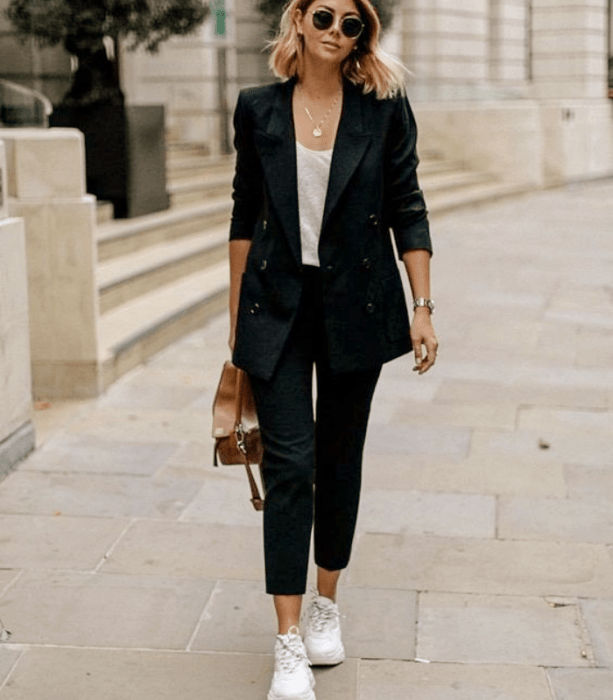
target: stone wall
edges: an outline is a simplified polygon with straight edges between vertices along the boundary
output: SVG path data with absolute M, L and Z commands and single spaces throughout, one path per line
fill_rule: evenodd
M 0 478 L 34 448 L 34 430 L 31 418 L 32 403 L 28 317 L 28 297 L 24 225 L 22 220 L 8 217 L 6 164 L 4 143 L 0 140 L 0 398 Z

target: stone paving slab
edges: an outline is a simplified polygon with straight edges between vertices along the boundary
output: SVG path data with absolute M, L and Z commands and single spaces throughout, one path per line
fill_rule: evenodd
M 7 647 L 0 646 L 0 687 L 4 681 L 19 658 L 21 654 L 19 650 L 7 648 Z
M 581 602 L 582 609 L 593 647 L 597 665 L 604 666 L 613 669 L 613 600 L 585 600 Z
M 148 378 L 146 373 L 141 380 L 125 383 L 111 387 L 107 394 L 100 399 L 98 406 L 102 407 L 135 408 L 144 408 L 156 410 L 163 410 L 182 411 L 192 406 L 194 402 L 202 397 L 202 388 L 197 386 L 178 386 L 171 384 L 158 384 L 143 380 Z
M 496 524 L 496 505 L 494 497 L 472 494 L 430 493 L 418 491 L 371 489 L 362 494 L 357 528 L 359 531 L 372 532 L 403 533 L 476 538 L 491 538 L 495 536 Z
M 202 415 L 188 411 L 178 412 L 167 410 L 152 411 L 141 408 L 112 408 L 97 408 L 75 418 L 67 429 L 68 433 L 85 434 L 107 438 L 105 439 L 145 442 L 177 442 L 182 441 L 207 442 L 211 440 L 209 423 L 204 421 Z
M 0 561 L 3 567 L 29 569 L 69 569 L 89 571 L 96 567 L 130 522 L 126 519 L 76 518 L 61 516 L 51 517 L 31 515 L 0 515 Z
M 379 423 L 374 415 L 369 425 L 365 449 L 369 453 L 382 456 L 401 453 L 408 455 L 424 455 L 435 456 L 447 459 L 461 459 L 468 454 L 470 442 L 470 430 L 465 428 L 459 428 L 435 426 L 413 426 L 402 424 Z
M 252 700 L 265 697 L 269 687 L 273 663 L 272 655 L 181 653 L 120 650 L 105 650 L 50 648 L 32 648 L 23 655 L 6 685 L 0 691 L 0 700 L 113 700 L 129 698 L 133 700 L 167 700 L 174 697 L 183 700 L 223 699 Z M 355 700 L 357 693 L 358 663 L 354 660 L 348 660 L 340 667 L 315 671 L 319 697 L 337 700 Z
M 595 410 L 589 411 L 549 409 L 538 407 L 520 408 L 518 419 L 518 428 L 521 429 L 546 431 L 548 433 L 577 433 L 581 435 L 608 436 L 613 435 L 613 411 L 605 410 Z
M 550 434 L 544 431 L 525 431 L 510 433 L 474 430 L 471 441 L 471 454 L 485 453 L 490 454 L 500 453 L 520 458 L 524 456 L 533 457 L 540 451 L 546 453 L 548 458 L 553 458 L 568 464 L 579 464 L 587 466 L 599 466 L 613 463 L 613 442 L 610 438 L 587 436 L 572 434 Z M 548 450 L 540 450 L 539 446 L 544 441 L 548 446 Z
M 464 378 L 450 379 L 442 382 L 436 394 L 435 400 L 445 403 L 453 402 L 478 404 L 495 402 L 500 404 L 549 406 L 558 407 L 604 409 L 608 407 L 608 393 L 606 388 L 577 385 L 578 386 L 552 385 L 542 382 L 513 380 L 512 385 L 499 378 L 504 376 L 502 367 L 498 373 L 499 381 L 472 381 Z M 458 374 L 467 376 L 463 368 Z
M 551 595 L 595 598 L 613 597 L 613 559 L 602 545 L 549 542 L 530 542 L 468 539 L 368 533 L 358 537 L 352 562 L 345 581 L 352 586 L 373 586 L 425 591 L 511 595 Z
M 37 471 L 71 473 L 88 473 L 145 476 L 151 476 L 177 451 L 178 443 L 145 443 L 107 440 L 85 435 L 63 436 L 50 440 L 20 465 L 20 471 Z
M 419 615 L 417 657 L 433 661 L 473 664 L 516 664 L 528 666 L 586 666 L 590 664 L 588 644 L 580 623 L 580 612 L 576 601 L 561 605 L 552 605 L 543 598 L 525 597 L 462 595 L 441 593 L 424 593 L 419 595 Z
M 553 669 L 549 671 L 554 696 L 554 700 L 610 700 L 613 696 L 613 670 L 596 668 L 594 669 Z
M 609 501 L 588 499 L 581 500 L 571 499 L 527 498 L 501 498 L 499 503 L 498 534 L 501 539 L 524 540 L 586 542 L 608 544 L 613 542 L 613 509 Z
M 12 633 L 11 644 L 22 644 L 165 649 L 186 649 L 214 586 L 213 582 L 178 579 L 65 572 L 25 572 L 16 585 L 0 598 L 0 616 Z
M 544 670 L 539 668 L 520 666 L 441 664 L 405 663 L 390 661 L 363 661 L 360 668 L 360 700 L 552 700 Z M 580 700 L 588 700 L 584 695 Z
M 264 575 L 261 527 L 252 527 L 169 522 L 165 521 L 136 521 L 117 545 L 101 569 L 105 573 L 121 573 L 143 575 L 171 576 L 210 580 L 227 579 L 263 581 Z
M 169 478 L 145 479 L 140 477 L 88 474 L 70 474 L 24 471 L 13 474 L 11 478 L 0 484 L 0 513 L 26 513 L 42 515 L 65 515 L 72 516 L 177 518 L 202 487 L 200 481 L 174 480 Z
M 459 427 L 478 427 L 482 429 L 495 429 L 513 431 L 516 426 L 516 419 L 517 407 L 512 404 L 494 404 L 454 403 L 431 403 L 426 405 L 411 401 L 402 401 L 390 417 L 393 422 L 405 425 L 439 425 Z
M 454 493 L 470 493 L 487 495 L 534 496 L 565 498 L 567 494 L 566 471 L 563 464 L 557 460 L 547 459 L 545 455 L 537 455 L 533 458 L 520 458 L 498 454 L 477 454 L 456 462 L 431 458 L 400 455 L 378 457 L 367 453 L 364 460 L 363 481 L 365 492 L 371 489 L 398 490 L 415 490 Z
M 584 499 L 590 502 L 596 502 L 604 500 L 610 503 L 613 499 L 613 473 L 610 467 L 605 465 L 598 467 L 587 467 L 576 465 L 566 466 L 566 479 L 569 497 L 576 499 Z
M 356 658 L 376 658 L 413 659 L 415 654 L 416 596 L 415 592 L 372 588 L 366 589 L 342 587 L 339 593 L 339 604 L 342 616 L 343 638 L 347 655 Z M 270 653 L 276 630 L 271 598 L 265 594 L 261 583 L 241 581 L 218 581 L 190 649 L 196 651 L 212 651 L 246 653 Z M 308 605 L 308 596 L 304 608 Z
M 255 511 L 250 501 L 251 493 L 244 467 L 238 466 L 229 467 L 225 466 L 215 470 L 211 469 L 204 484 L 198 493 L 187 507 L 181 516 L 181 521 L 190 522 L 261 527 L 263 516 L 261 512 Z M 259 480 L 258 467 L 253 468 L 254 477 Z M 262 485 L 259 492 L 263 493 Z

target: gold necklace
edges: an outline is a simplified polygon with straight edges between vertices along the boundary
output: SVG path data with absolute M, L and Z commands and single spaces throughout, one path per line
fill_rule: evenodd
M 319 124 L 316 124 L 307 107 L 305 106 L 304 108 L 307 115 L 313 125 L 313 136 L 318 138 L 322 136 L 322 127 L 324 123 L 338 102 L 341 96 L 342 90 L 337 96 Z

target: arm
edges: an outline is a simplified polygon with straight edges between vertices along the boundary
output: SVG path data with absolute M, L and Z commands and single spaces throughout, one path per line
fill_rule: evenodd
M 230 331 L 229 346 L 231 351 L 234 350 L 238 309 L 242 276 L 245 270 L 248 255 L 251 245 L 251 241 L 246 239 L 235 239 L 230 242 L 229 247 L 230 269 L 230 291 L 229 300 L 230 322 Z
M 430 298 L 430 259 L 432 251 L 426 205 L 419 186 L 416 172 L 418 163 L 416 148 L 417 128 L 411 108 L 406 98 L 398 98 L 395 117 L 392 123 L 388 167 L 388 201 L 386 207 L 398 250 L 407 272 L 413 298 Z M 432 323 L 430 310 L 425 307 L 417 307 L 411 326 L 411 339 L 416 363 L 414 370 L 422 374 L 429 370 L 435 362 L 438 344 Z M 423 357 L 423 345 L 426 349 L 426 358 Z
M 249 121 L 246 114 L 242 96 L 240 93 L 234 116 L 235 139 L 234 143 L 237 154 L 236 168 L 233 183 L 233 197 L 234 203 L 231 220 L 229 250 L 230 272 L 230 292 L 229 296 L 230 330 L 229 343 L 230 351 L 234 351 L 238 310 L 242 278 L 245 270 L 256 218 L 259 208 L 259 194 L 261 190 L 261 179 L 258 179 L 258 164 L 253 143 Z
M 414 368 L 421 375 L 432 367 L 436 359 L 438 344 L 432 323 L 430 310 L 425 307 L 418 307 L 415 312 L 411 329 L 411 340 L 414 351 L 416 364 Z M 402 257 L 408 276 L 413 298 L 430 298 L 430 251 L 423 249 L 412 249 L 404 253 Z M 422 346 L 426 347 L 426 358 L 422 357 Z

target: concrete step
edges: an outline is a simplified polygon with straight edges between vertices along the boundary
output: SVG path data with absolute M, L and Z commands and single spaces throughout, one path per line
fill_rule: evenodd
M 185 180 L 183 179 L 206 178 L 215 178 L 221 175 L 228 175 L 232 177 L 234 173 L 235 161 L 234 156 L 229 156 L 213 158 L 201 157 L 191 156 L 193 157 L 173 158 L 167 159 L 167 176 L 170 183 Z
M 214 197 L 205 202 L 185 208 L 172 208 L 166 211 L 128 220 L 119 220 L 99 226 L 97 230 L 98 258 L 101 262 L 132 253 L 147 247 L 210 229 L 229 220 L 232 206 L 232 199 L 228 195 Z
M 210 158 L 211 156 L 208 147 L 202 143 L 190 143 L 168 140 L 166 146 L 167 161 L 176 159 L 195 158 Z
M 451 170 L 427 173 L 420 177 L 420 185 L 425 192 L 431 194 L 437 192 L 450 192 L 475 185 L 490 183 L 493 179 L 491 175 L 487 173 L 456 169 L 449 169 Z
M 102 224 L 114 220 L 114 207 L 112 203 L 107 201 L 102 201 L 98 200 L 96 203 L 96 220 L 97 224 Z
M 491 180 L 488 182 L 450 191 L 441 191 L 429 193 L 425 190 L 425 194 L 429 212 L 433 215 L 442 214 L 464 208 L 485 204 L 505 198 L 517 196 L 532 190 L 531 186 L 524 183 L 510 183 Z
M 233 173 L 220 174 L 215 177 L 211 175 L 192 179 L 181 180 L 177 182 L 170 183 L 167 188 L 171 199 L 171 204 L 173 207 L 182 206 L 186 206 L 199 203 L 211 198 L 225 195 L 230 199 L 232 192 L 232 185 Z
M 105 313 L 137 297 L 222 261 L 227 258 L 228 224 L 224 223 L 216 227 L 200 233 L 163 242 L 98 264 L 97 279 L 101 313 Z
M 134 299 L 102 315 L 99 326 L 100 355 L 103 369 L 103 384 L 105 389 L 124 374 L 176 340 L 201 326 L 209 319 L 227 307 L 229 269 L 228 262 L 224 261 Z

